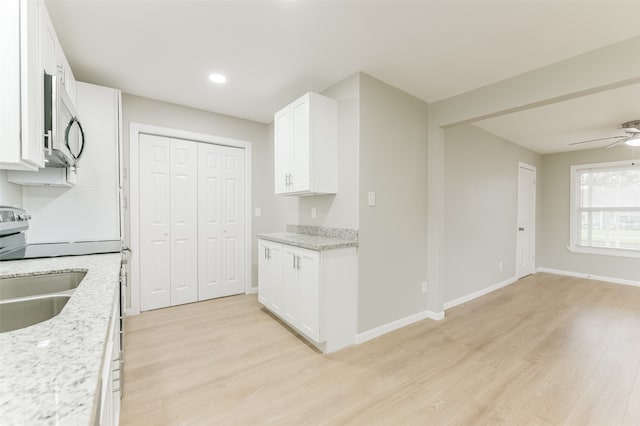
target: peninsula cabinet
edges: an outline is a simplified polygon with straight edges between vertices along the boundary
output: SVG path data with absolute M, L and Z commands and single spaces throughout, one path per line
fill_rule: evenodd
M 337 192 L 337 100 L 328 97 L 309 92 L 274 114 L 275 193 L 285 195 L 300 195 L 331 194 Z
M 258 247 L 259 268 L 258 285 L 258 300 L 268 310 L 280 318 L 323 352 L 327 353 L 355 343 L 357 307 L 357 265 L 356 248 L 352 247 L 317 251 L 260 239 Z

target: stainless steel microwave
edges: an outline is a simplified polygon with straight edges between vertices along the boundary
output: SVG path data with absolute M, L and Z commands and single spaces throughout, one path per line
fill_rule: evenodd
M 76 166 L 82 154 L 85 144 L 85 135 L 74 106 L 66 91 L 56 76 L 44 73 L 44 113 L 45 167 L 63 167 Z

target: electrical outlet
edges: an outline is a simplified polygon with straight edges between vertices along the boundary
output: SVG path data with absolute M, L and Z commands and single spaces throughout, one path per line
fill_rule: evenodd
M 499 270 L 502 271 L 503 271 L 503 261 L 500 261 L 498 265 Z
M 374 192 L 368 192 L 368 206 L 375 206 L 376 204 L 376 193 Z
M 426 281 L 423 281 L 421 285 L 422 289 L 422 293 L 425 294 L 427 294 L 428 290 L 428 286 Z
M 314 218 L 314 220 L 317 216 L 317 212 L 316 207 L 312 207 L 311 210 L 311 218 Z

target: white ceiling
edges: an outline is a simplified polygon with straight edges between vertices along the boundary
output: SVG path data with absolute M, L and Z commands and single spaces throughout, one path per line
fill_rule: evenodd
M 615 141 L 607 140 L 571 146 L 570 143 L 626 134 L 619 128 L 621 124 L 630 121 L 640 120 L 640 83 L 624 87 L 523 111 L 476 122 L 474 124 L 481 128 L 517 144 L 543 154 L 603 147 Z
M 46 4 L 77 79 L 120 89 L 124 92 L 262 122 L 270 122 L 275 111 L 308 90 L 321 91 L 357 71 L 363 71 L 428 102 L 433 102 L 632 37 L 640 35 L 640 1 L 296 1 L 164 1 L 47 0 Z M 214 71 L 228 76 L 228 84 L 214 86 L 206 77 Z M 493 119 L 486 126 L 498 129 L 498 119 Z M 505 130 L 515 126 L 501 125 Z

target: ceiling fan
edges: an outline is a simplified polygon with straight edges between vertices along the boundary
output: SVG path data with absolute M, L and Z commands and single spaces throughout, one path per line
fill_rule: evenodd
M 609 137 L 595 139 L 571 143 L 568 145 L 575 145 L 611 139 L 617 139 L 603 148 L 608 149 L 623 143 L 630 146 L 640 147 L 640 120 L 636 120 L 634 121 L 630 121 L 622 124 L 620 130 L 624 131 L 627 135 L 621 135 Z

